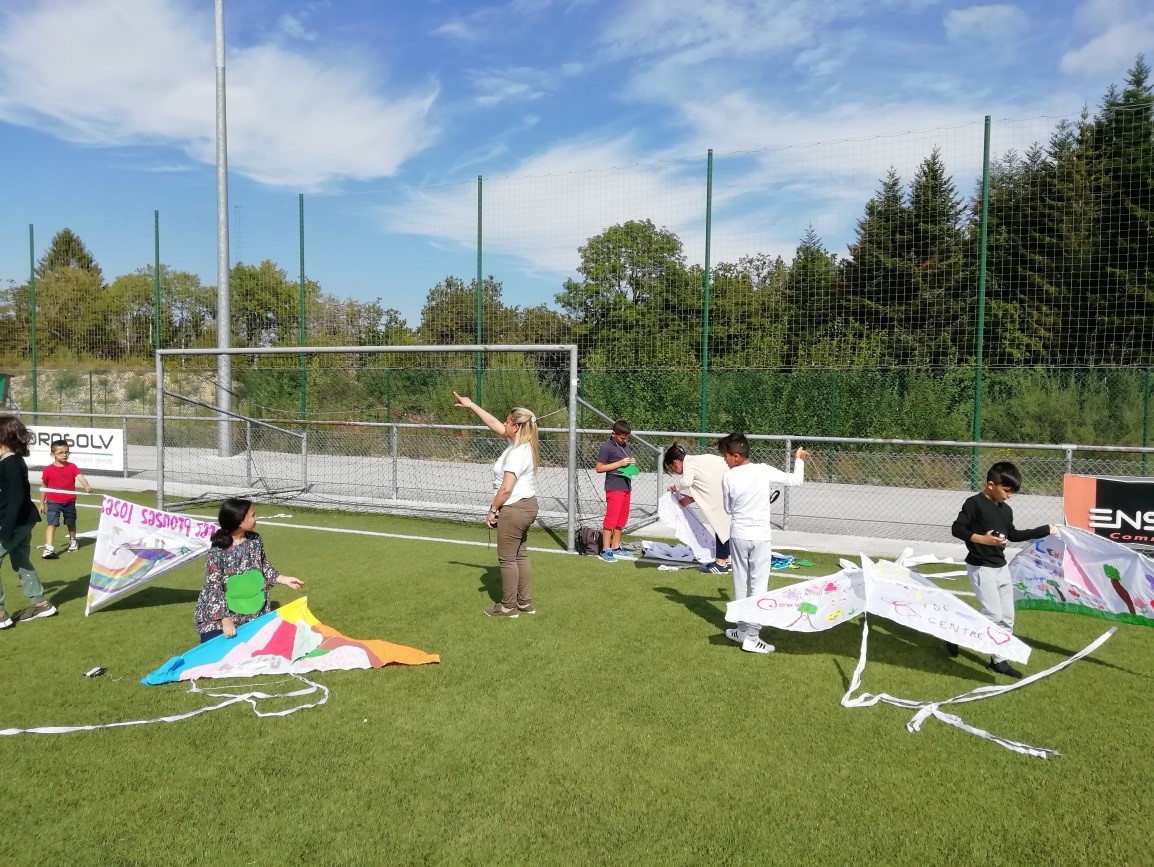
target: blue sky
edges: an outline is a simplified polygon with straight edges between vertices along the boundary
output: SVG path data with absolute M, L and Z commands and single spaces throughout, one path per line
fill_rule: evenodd
M 1040 0 L 980 5 L 926 0 L 522 0 L 490 4 L 452 0 L 226 0 L 231 259 L 252 262 L 271 257 L 295 277 L 298 272 L 298 194 L 305 194 L 306 273 L 330 295 L 381 300 L 416 325 L 426 291 L 444 276 L 476 274 L 477 175 L 484 176 L 484 270 L 502 280 L 506 304 L 548 304 L 577 264 L 580 243 L 613 223 L 646 218 L 679 233 L 691 262 L 704 259 L 705 151 L 715 150 L 713 263 L 760 251 L 787 256 L 811 223 L 832 251 L 842 253 L 865 203 L 891 165 L 907 182 L 930 149 L 938 146 L 961 192 L 970 193 L 980 170 L 983 115 L 993 116 L 995 153 L 1045 140 L 1057 119 L 1095 108 L 1108 83 L 1120 83 L 1138 51 L 1154 58 L 1154 6 L 1138 0 Z M 28 225 L 35 224 L 37 258 L 60 227 L 76 230 L 110 279 L 152 263 L 154 211 L 160 211 L 163 262 L 216 284 L 213 0 L 4 0 L 0 22 L 0 282 L 26 280 L 29 266 Z

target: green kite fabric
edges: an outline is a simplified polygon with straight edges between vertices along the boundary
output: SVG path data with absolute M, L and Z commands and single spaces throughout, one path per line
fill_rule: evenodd
M 262 571 L 256 568 L 252 568 L 236 575 L 228 576 L 226 580 L 225 596 L 229 611 L 237 614 L 246 615 L 255 614 L 260 611 L 264 604 L 266 579 Z

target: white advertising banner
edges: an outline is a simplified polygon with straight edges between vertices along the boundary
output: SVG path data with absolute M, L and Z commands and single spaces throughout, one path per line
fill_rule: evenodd
M 30 444 L 30 455 L 27 461 L 28 467 L 41 468 L 52 463 L 50 444 L 57 440 L 66 440 L 71 450 L 69 460 L 80 468 L 81 472 L 100 470 L 119 472 L 124 471 L 124 434 L 120 428 L 105 429 L 76 427 L 64 424 L 28 426 L 33 438 Z

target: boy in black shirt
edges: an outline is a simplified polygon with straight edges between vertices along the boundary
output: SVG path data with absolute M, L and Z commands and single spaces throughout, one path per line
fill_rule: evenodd
M 1021 475 L 1013 462 L 1001 461 L 989 467 L 985 489 L 966 500 L 952 527 L 952 535 L 966 543 L 968 553 L 966 559 L 968 576 L 979 603 L 982 614 L 1011 632 L 1014 622 L 1013 588 L 1004 553 L 1005 543 L 1032 540 L 1058 533 L 1054 525 L 1045 525 L 1029 530 L 1019 530 L 1014 527 L 1012 510 L 1006 502 L 1021 488 Z M 1006 658 L 994 655 L 987 667 L 996 672 L 1018 680 L 1023 673 L 1013 667 Z M 946 642 L 947 653 L 955 658 L 959 652 L 958 645 Z

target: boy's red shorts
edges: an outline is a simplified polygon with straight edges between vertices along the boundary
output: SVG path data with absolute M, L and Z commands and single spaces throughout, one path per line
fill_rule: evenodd
M 631 491 L 614 490 L 606 492 L 606 511 L 603 523 L 603 529 L 609 530 L 618 529 L 623 529 L 627 523 L 630 509 Z

